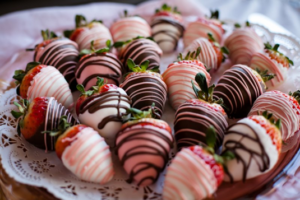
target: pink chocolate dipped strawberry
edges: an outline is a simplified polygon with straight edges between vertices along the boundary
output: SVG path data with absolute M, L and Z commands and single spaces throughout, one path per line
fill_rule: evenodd
M 180 13 L 177 9 L 177 7 L 172 8 L 166 4 L 163 4 L 161 8 L 156 10 L 156 11 L 152 19 L 151 25 L 152 31 L 152 36 L 164 53 L 172 52 L 172 51 L 176 50 L 178 42 L 178 40 L 182 37 L 184 29 L 183 25 L 182 24 L 182 18 Z
M 201 72 L 195 76 L 195 80 L 199 86 L 201 90 L 200 90 L 195 86 L 192 80 L 192 85 L 195 93 L 197 97 L 197 99 L 188 100 L 184 103 L 180 105 L 175 114 L 174 129 L 175 133 L 175 137 L 177 144 L 178 149 L 188 146 L 193 146 L 199 144 L 206 147 L 206 134 L 208 129 L 212 127 L 216 130 L 217 138 L 215 146 L 218 149 L 221 145 L 223 141 L 224 135 L 228 125 L 227 120 L 228 118 L 226 113 L 222 107 L 223 102 L 222 98 L 217 101 L 213 98 L 214 85 L 208 87 L 205 75 Z
M 267 84 L 268 89 L 273 88 L 283 83 L 287 78 L 287 72 L 291 64 L 292 65 L 293 65 L 293 61 L 291 60 L 286 56 L 278 50 L 278 49 L 280 45 L 276 44 L 272 47 L 269 43 L 265 43 L 265 48 L 264 53 L 258 53 L 254 54 L 251 60 L 250 67 L 253 69 L 257 69 L 261 71 L 267 71 L 268 73 L 272 73 L 276 75 L 274 79 L 270 80 Z
M 103 137 L 100 136 L 97 131 L 85 125 L 80 124 L 72 126 L 67 122 L 66 117 L 62 117 L 59 126 L 58 131 L 49 133 L 54 136 L 59 135 L 55 145 L 56 154 L 62 161 L 65 167 L 82 180 L 86 181 L 100 184 L 104 184 L 112 180 L 114 173 L 112 159 L 110 150 Z
M 96 84 L 97 80 L 97 76 L 103 78 L 105 82 L 119 86 L 122 76 L 123 65 L 115 55 L 109 52 L 111 48 L 111 42 L 109 39 L 106 43 L 107 47 L 100 49 L 96 50 L 94 47 L 94 41 L 91 42 L 91 49 L 89 50 L 86 49 L 81 51 L 81 55 L 83 55 L 77 65 L 75 72 L 76 79 L 78 84 L 82 84 L 85 88 L 85 90 L 89 90 L 92 86 Z
M 183 38 L 184 46 L 186 47 L 190 44 L 196 39 L 200 38 L 201 37 L 207 38 L 207 34 L 210 32 L 215 39 L 217 43 L 221 43 L 222 41 L 223 34 L 225 33 L 224 29 L 222 27 L 222 22 L 218 19 L 219 17 L 219 13 L 217 9 L 216 11 L 212 12 L 210 18 L 199 18 L 195 21 L 188 24 L 184 33 Z
M 208 136 L 207 141 L 208 147 L 192 146 L 188 148 L 184 148 L 176 154 L 175 158 L 172 160 L 171 164 L 167 169 L 164 185 L 163 194 L 163 199 L 168 200 L 195 199 L 199 200 L 211 198 L 223 180 L 224 174 L 224 169 L 223 165 L 229 160 L 233 159 L 233 154 L 229 152 L 225 153 L 221 156 L 215 154 L 214 149 L 214 142 L 216 141 L 215 134 L 216 134 L 212 126 L 207 131 Z
M 139 186 L 146 186 L 155 183 L 165 166 L 168 159 L 169 152 L 173 143 L 172 131 L 168 124 L 164 121 L 152 118 L 152 109 L 143 112 L 136 109 L 132 109 L 128 110 L 133 114 L 131 121 L 126 122 L 122 127 L 116 138 L 116 148 L 119 159 L 122 165 L 129 176 L 128 182 L 135 182 Z
M 172 107 L 176 110 L 180 105 L 188 100 L 196 98 L 192 85 L 190 84 L 190 80 L 193 80 L 197 73 L 201 72 L 206 75 L 207 84 L 209 84 L 211 78 L 205 67 L 203 63 L 195 59 L 197 58 L 200 52 L 198 48 L 197 52 L 189 53 L 184 59 L 180 53 L 179 62 L 175 62 L 169 65 L 166 71 L 162 75 L 165 83 L 166 83 L 168 90 L 168 94 Z
M 147 22 L 142 18 L 138 16 L 130 16 L 128 15 L 126 9 L 124 12 L 124 17 L 123 17 L 119 19 L 111 25 L 110 30 L 110 31 L 115 42 L 120 41 L 125 41 L 129 40 L 138 36 L 147 37 L 151 36 L 151 28 Z
M 66 116 L 66 121 L 72 124 L 76 124 L 77 122 L 72 116 L 72 114 L 63 106 L 59 103 L 52 97 L 38 97 L 29 102 L 25 99 L 23 99 L 19 102 L 13 102 L 17 107 L 19 111 L 12 110 L 12 115 L 17 119 L 21 117 L 18 124 L 18 133 L 22 135 L 28 142 L 39 148 L 44 149 L 47 151 L 53 151 L 56 137 L 52 136 L 49 134 L 45 133 L 45 131 L 52 131 L 57 130 L 60 118 L 64 115 Z
M 101 20 L 92 20 L 91 22 L 87 22 L 86 18 L 84 16 L 80 15 L 76 15 L 75 20 L 76 25 L 76 29 L 74 30 L 70 30 L 64 31 L 64 35 L 77 43 L 79 47 L 79 51 L 83 50 L 84 49 L 90 49 L 91 40 L 92 41 L 94 41 L 94 48 L 97 49 L 101 49 L 106 47 L 106 41 L 108 40 L 112 40 L 112 37 L 108 28 L 104 25 L 103 25 Z
M 25 70 L 16 70 L 13 77 L 17 82 L 19 84 L 17 88 L 17 94 L 21 96 L 21 97 L 25 99 L 32 100 L 37 97 L 53 97 L 60 103 L 68 109 L 72 109 L 73 99 L 71 91 L 67 82 L 63 76 L 56 68 L 51 66 L 43 65 L 37 62 L 31 62 L 27 64 L 27 65 Z
M 299 90 L 295 92 L 289 94 L 289 95 L 276 90 L 270 91 L 263 94 L 255 101 L 253 105 L 248 116 L 255 115 L 262 115 L 266 110 L 272 114 L 272 119 L 277 120 L 281 119 L 281 125 L 280 129 L 283 143 L 282 147 L 282 151 L 285 152 L 292 148 L 297 143 L 299 136 L 300 132 L 298 132 L 300 128 L 300 104 L 299 106 L 300 98 L 300 92 Z
M 221 64 L 226 58 L 226 57 L 229 53 L 228 49 L 225 47 L 220 47 L 219 43 L 217 42 L 216 41 L 211 33 L 208 33 L 208 39 L 206 38 L 199 38 L 193 41 L 190 45 L 186 47 L 183 53 L 184 56 L 186 56 L 188 52 L 192 52 L 198 50 L 196 49 L 200 48 L 200 52 L 196 59 L 204 63 L 208 71 L 211 72 L 215 71 L 219 68 Z
M 251 26 L 248 20 L 243 28 L 240 24 L 235 24 L 236 29 L 225 39 L 224 44 L 228 49 L 229 51 L 229 57 L 232 63 L 235 64 L 242 64 L 249 65 L 252 57 L 255 53 L 263 51 L 263 46 L 264 48 L 263 42 L 261 38 L 255 31 Z

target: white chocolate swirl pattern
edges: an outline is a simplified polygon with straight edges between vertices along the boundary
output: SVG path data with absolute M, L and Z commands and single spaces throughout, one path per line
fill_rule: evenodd
M 194 64 L 182 63 L 174 63 L 170 65 L 169 66 L 166 71 L 162 74 L 165 83 L 166 83 L 168 90 L 168 94 L 170 102 L 172 106 L 175 110 L 183 103 L 188 100 L 197 98 L 192 87 L 191 80 L 193 80 L 196 86 L 197 84 L 194 80 L 197 73 L 201 72 L 205 74 L 207 80 L 208 86 L 211 79 L 210 75 L 209 74 L 206 70 L 204 66 L 202 67 L 199 66 Z
M 69 84 L 71 89 L 75 91 L 77 85 L 76 80 L 74 74 L 75 68 L 78 61 L 78 45 L 74 42 L 68 39 L 64 38 L 60 39 L 57 39 L 53 40 L 48 44 L 44 47 L 42 47 L 38 48 L 34 55 L 34 60 L 43 64 L 53 66 L 59 70 L 65 78 Z
M 254 73 L 251 68 L 250 68 L 245 65 L 234 65 L 223 74 L 220 79 L 214 90 L 213 96 L 217 99 L 222 98 L 226 107 L 225 112 L 226 111 L 228 116 L 234 118 L 241 118 L 247 116 L 252 106 L 255 101 L 265 90 L 265 86 L 262 80 L 260 82 Z
M 267 133 L 265 129 L 255 122 L 247 118 L 245 118 L 228 128 L 227 132 L 225 134 L 223 145 L 223 152 L 228 150 L 235 154 L 235 158 L 227 162 L 228 174 L 225 174 L 224 181 L 244 181 L 248 179 L 256 177 L 267 172 L 272 169 L 275 165 L 279 157 L 279 154 L 276 147 L 273 143 L 271 137 Z
M 253 69 L 259 69 L 262 71 L 268 70 L 268 73 L 275 74 L 277 75 L 272 79 L 267 82 L 266 83 L 266 84 L 269 90 L 270 89 L 280 85 L 281 84 L 286 80 L 287 76 L 288 68 L 284 67 L 281 63 L 279 63 L 275 60 L 271 59 L 268 53 L 261 53 L 257 52 L 259 53 L 254 54 L 252 58 L 250 63 L 250 67 Z
M 282 145 L 282 152 L 285 152 L 290 149 L 295 145 L 298 140 L 299 134 L 298 132 L 300 128 L 300 112 L 296 105 L 290 99 L 289 95 L 283 93 L 279 91 L 270 91 L 263 94 L 255 101 L 251 110 L 248 116 L 260 114 L 261 115 L 264 111 L 268 111 L 268 112 L 273 114 L 273 118 L 276 120 L 281 119 L 281 126 L 280 130 L 282 135 L 282 140 L 284 141 L 284 145 Z
M 57 101 L 70 110 L 71 108 L 72 110 L 73 102 L 73 97 L 71 91 L 67 82 L 63 76 L 56 68 L 51 66 L 47 66 L 47 67 L 42 68 L 40 72 L 36 75 L 35 75 L 33 79 L 30 83 L 30 85 L 28 89 L 27 96 L 28 100 L 32 100 L 37 97 L 54 97 Z
M 103 78 L 106 83 L 111 84 L 116 84 L 118 87 L 122 77 L 122 68 L 123 68 L 122 64 L 119 60 L 114 54 L 110 53 L 104 53 L 102 54 L 93 54 L 86 56 L 80 60 L 75 71 L 75 74 L 78 84 L 82 84 L 85 88 L 85 90 L 89 90 L 92 86 L 96 85 L 97 80 L 97 76 Z
M 175 50 L 177 46 L 178 40 L 182 37 L 184 29 L 183 25 L 179 22 L 171 17 L 161 16 L 157 16 L 159 17 L 154 17 L 154 18 L 151 23 L 152 32 L 152 36 L 164 53 L 167 52 L 171 52 Z
M 252 57 L 256 52 L 262 52 L 264 47 L 263 41 L 262 41 L 261 37 L 258 36 L 254 29 L 250 28 L 237 28 L 227 37 L 224 43 L 224 47 L 225 46 L 228 48 L 229 52 L 229 57 L 233 64 L 242 64 L 249 65 Z
M 167 87 L 160 75 L 152 73 L 138 73 L 134 74 L 130 74 L 125 80 L 120 87 L 124 89 L 132 101 L 132 107 L 142 110 L 147 110 L 151 107 L 154 102 L 155 104 L 155 109 L 161 117 L 162 116 L 165 103 L 167 99 Z
M 164 185 L 163 194 L 163 200 L 199 200 L 212 197 L 212 194 L 216 191 L 217 187 L 217 180 L 210 166 L 205 163 L 206 162 L 190 150 L 187 148 L 185 148 L 176 154 L 175 158 L 172 160 L 171 164 L 167 169 Z
M 75 41 L 78 45 L 79 47 L 79 51 L 83 50 L 84 49 L 90 49 L 91 40 L 92 41 L 94 41 L 94 48 L 97 49 L 105 48 L 106 46 L 106 41 L 108 40 L 112 40 L 112 37 L 110 32 L 108 28 L 102 24 L 100 23 L 93 23 L 88 26 L 89 27 L 83 27 L 79 29 L 83 29 L 76 38 Z
M 199 56 L 196 59 L 202 62 L 206 65 L 208 71 L 209 70 L 217 70 L 219 66 L 218 65 L 218 56 L 212 45 L 207 38 L 199 38 L 195 40 L 189 45 L 184 49 L 183 56 L 186 56 L 188 52 L 192 52 L 197 50 L 197 48 L 201 48 Z
M 124 69 L 124 73 L 129 71 L 129 69 L 127 65 L 127 61 L 130 57 L 135 63 L 135 64 L 139 65 L 144 62 L 144 61 L 149 60 L 149 64 L 148 69 L 152 69 L 157 66 L 160 66 L 160 56 L 162 55 L 162 51 L 158 45 L 153 41 L 148 39 L 142 38 L 141 39 L 137 39 L 132 41 L 121 49 L 119 55 L 120 60 L 123 64 Z
M 151 28 L 147 22 L 142 18 L 137 16 L 133 16 L 129 17 L 121 18 L 111 25 L 110 30 L 110 31 L 115 42 L 120 41 L 124 41 L 129 40 L 138 36 L 148 37 L 151 36 Z
M 83 180 L 100 184 L 104 184 L 110 181 L 113 177 L 114 173 L 112 160 L 110 151 L 109 146 L 105 143 L 104 139 L 93 129 L 88 127 L 83 129 L 72 139 L 73 141 L 70 146 L 66 147 L 62 155 L 62 161 L 65 167 L 78 177 Z

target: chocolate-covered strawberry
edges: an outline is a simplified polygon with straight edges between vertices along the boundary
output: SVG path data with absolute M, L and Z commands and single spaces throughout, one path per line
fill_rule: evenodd
M 78 45 L 74 42 L 66 38 L 58 37 L 52 32 L 48 30 L 42 32 L 42 34 L 44 41 L 36 46 L 34 50 L 35 51 L 34 56 L 34 61 L 43 64 L 52 66 L 58 69 L 65 78 L 69 84 L 71 89 L 75 91 L 77 83 L 74 75 L 75 68 L 78 61 Z
M 123 64 L 124 69 L 124 73 L 128 72 L 130 71 L 128 67 L 127 62 L 128 59 L 132 59 L 135 63 L 139 65 L 147 60 L 149 60 L 149 64 L 148 69 L 152 69 L 158 67 L 156 66 L 160 66 L 160 58 L 162 54 L 162 50 L 160 48 L 151 38 L 138 37 L 122 42 L 115 42 L 114 47 L 120 48 L 119 53 L 119 57 L 121 61 Z
M 105 84 L 103 78 L 98 78 L 97 86 L 93 88 L 96 91 L 92 95 L 84 99 L 84 101 L 80 104 L 78 117 L 80 122 L 93 128 L 98 131 L 101 136 L 105 138 L 107 143 L 110 145 L 114 144 L 115 136 L 120 129 L 122 125 L 122 118 L 128 108 L 130 108 L 131 100 L 124 90 L 112 84 Z
M 214 146 L 216 139 L 216 134 L 212 126 L 207 129 L 207 147 L 197 146 L 192 146 L 188 148 L 184 148 L 176 154 L 175 158 L 172 160 L 171 164 L 167 169 L 164 185 L 163 194 L 163 199 L 168 200 L 196 199 L 198 200 L 211 198 L 217 189 L 223 181 L 224 173 L 224 164 L 235 157 L 229 151 L 221 156 L 215 154 L 214 150 Z
M 111 48 L 111 42 L 109 39 L 106 43 L 107 47 L 100 49 L 96 50 L 94 47 L 94 41 L 91 42 L 91 49 L 89 50 L 86 49 L 81 51 L 81 55 L 83 55 L 80 60 L 75 71 L 76 81 L 77 79 L 78 84 L 82 84 L 86 90 L 90 89 L 94 84 L 95 86 L 98 77 L 104 78 L 105 81 L 110 84 L 114 84 L 118 86 L 121 80 L 122 74 L 122 68 L 123 68 L 122 64 L 117 57 L 113 54 L 109 52 Z
M 25 99 L 23 99 L 19 102 L 13 102 L 17 107 L 19 111 L 14 110 L 10 113 L 16 118 L 20 118 L 18 125 L 18 133 L 22 135 L 28 142 L 39 148 L 44 149 L 47 151 L 53 151 L 56 139 L 57 138 L 52 136 L 49 134 L 43 132 L 48 131 L 52 131 L 57 130 L 60 118 L 64 115 L 66 116 L 66 121 L 72 124 L 76 124 L 77 122 L 72 116 L 72 114 L 63 106 L 59 103 L 52 97 L 38 97 L 29 102 Z
M 195 40 L 188 46 L 184 49 L 183 55 L 185 56 L 190 52 L 196 51 L 199 47 L 200 52 L 196 59 L 204 63 L 206 67 L 209 72 L 213 72 L 217 70 L 220 66 L 222 62 L 226 59 L 227 55 L 229 52 L 227 48 L 225 47 L 220 47 L 220 44 L 216 41 L 211 33 L 208 33 L 208 39 L 202 37 Z
M 108 28 L 104 25 L 103 25 L 101 20 L 92 20 L 91 22 L 87 22 L 86 18 L 84 16 L 80 15 L 76 15 L 75 18 L 76 29 L 74 30 L 70 30 L 64 31 L 64 35 L 77 43 L 80 51 L 84 49 L 90 49 L 91 40 L 92 41 L 94 41 L 94 48 L 97 49 L 105 48 L 106 46 L 106 41 L 108 40 L 112 40 L 112 37 Z
M 16 70 L 13 77 L 17 82 L 19 84 L 17 88 L 17 94 L 21 96 L 21 97 L 25 99 L 32 100 L 37 97 L 53 97 L 60 103 L 69 109 L 72 109 L 73 99 L 71 91 L 67 82 L 63 76 L 56 68 L 51 66 L 43 65 L 37 62 L 31 62 L 27 64 L 27 65 L 25 70 Z
M 57 131 L 50 132 L 51 136 L 55 136 L 59 135 L 55 145 L 56 154 L 62 161 L 65 167 L 78 177 L 85 181 L 92 182 L 100 184 L 104 184 L 110 181 L 113 177 L 114 173 L 112 159 L 110 150 L 103 137 L 100 136 L 94 129 L 81 124 L 76 125 L 72 126 L 71 124 L 67 122 L 67 117 L 63 116 L 60 121 L 60 123 Z
M 218 101 L 213 98 L 213 92 L 215 85 L 208 87 L 206 78 L 204 73 L 199 73 L 195 76 L 195 80 L 200 87 L 201 91 L 195 86 L 193 81 L 191 81 L 195 93 L 198 99 L 194 99 L 188 100 L 184 103 L 179 106 L 175 115 L 174 129 L 175 133 L 175 137 L 177 144 L 178 149 L 181 149 L 183 147 L 196 145 L 200 143 L 202 146 L 206 146 L 206 133 L 210 126 L 216 130 L 217 136 L 215 147 L 218 148 L 220 147 L 223 141 L 224 134 L 228 125 L 227 120 L 227 116 L 222 106 L 223 101 L 220 98 Z
M 272 118 L 272 114 L 265 111 L 262 116 L 254 115 L 241 120 L 229 127 L 225 134 L 222 151 L 225 153 L 229 151 L 234 154 L 235 158 L 226 163 L 227 168 L 227 172 L 224 178 L 225 181 L 244 181 L 248 179 L 256 177 L 269 171 L 274 167 L 277 162 L 281 152 L 282 143 L 280 130 L 280 120 L 276 121 Z
M 116 141 L 116 150 L 121 163 L 125 170 L 129 176 L 128 183 L 135 182 L 139 186 L 145 186 L 150 185 L 156 182 L 160 174 L 163 170 L 168 160 L 169 152 L 173 143 L 172 131 L 168 124 L 164 121 L 152 118 L 153 116 L 153 108 L 143 112 L 133 108 L 128 111 L 133 114 L 132 118 L 122 126 L 121 131 L 117 134 Z
M 227 115 L 232 118 L 241 118 L 247 116 L 253 104 L 258 97 L 265 92 L 266 88 L 265 82 L 271 80 L 275 76 L 272 74 L 267 74 L 266 71 L 258 73 L 245 65 L 233 65 L 230 69 L 226 70 L 219 80 L 214 90 L 213 94 L 215 99 L 219 99 L 222 98 L 226 109 Z
M 155 73 L 159 70 L 155 68 L 151 70 L 147 70 L 149 64 L 148 60 L 144 62 L 139 66 L 134 63 L 132 59 L 128 59 L 127 64 L 131 72 L 125 78 L 124 82 L 119 86 L 124 89 L 132 101 L 132 107 L 142 110 L 148 110 L 154 102 L 158 115 L 156 117 L 161 118 L 167 97 L 167 87 L 163 80 L 161 75 L 159 73 Z
M 270 80 L 267 84 L 268 88 L 272 88 L 281 84 L 287 79 L 287 73 L 290 66 L 293 65 L 293 61 L 291 60 L 277 49 L 281 46 L 278 43 L 273 46 L 268 43 L 265 43 L 265 49 L 263 53 L 257 52 L 259 53 L 254 54 L 252 58 L 250 63 L 250 67 L 253 69 L 257 69 L 261 71 L 268 71 L 268 73 L 272 73 L 276 75 L 274 79 Z
M 166 4 L 163 4 L 161 8 L 156 10 L 151 22 L 152 34 L 153 39 L 157 42 L 159 46 L 163 51 L 164 52 L 171 52 L 175 50 L 176 49 L 179 38 L 181 38 L 183 34 L 184 28 L 182 24 L 182 18 L 179 11 L 178 12 L 177 7 L 172 8 Z

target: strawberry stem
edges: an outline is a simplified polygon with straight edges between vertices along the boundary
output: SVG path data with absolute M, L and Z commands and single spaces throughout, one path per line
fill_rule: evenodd
M 100 49 L 96 50 L 94 46 L 94 40 L 92 40 L 90 44 L 90 51 L 89 49 L 85 49 L 81 50 L 80 54 L 79 54 L 80 56 L 87 55 L 94 53 L 98 55 L 100 55 L 104 53 L 106 53 L 110 51 L 112 47 L 111 42 L 111 40 L 107 40 L 106 43 L 106 45 L 107 47 Z
M 170 6 L 166 4 L 163 4 L 160 9 L 156 9 L 155 12 L 156 13 L 163 11 L 165 11 L 177 14 L 181 14 L 178 10 L 178 8 L 177 7 L 173 7 L 173 8 Z
M 93 93 L 92 94 L 99 92 L 100 88 L 107 83 L 103 81 L 105 80 L 104 79 L 99 77 L 97 77 L 97 81 L 95 86 L 92 87 L 93 90 L 92 91 Z
M 266 118 L 268 120 L 273 124 L 280 130 L 281 124 L 281 119 L 276 120 L 273 118 L 273 114 L 268 112 L 266 109 L 262 114 L 262 116 Z
M 67 115 L 66 117 L 65 115 L 61 117 L 60 120 L 58 127 L 59 128 L 55 131 L 43 131 L 42 134 L 50 133 L 48 134 L 53 137 L 58 136 L 62 134 L 70 127 L 71 127 L 71 122 L 70 124 L 67 120 Z
M 262 71 L 258 68 L 257 67 L 255 71 L 260 75 L 264 82 L 266 82 L 272 79 L 277 75 L 275 74 L 268 74 L 268 70 Z
M 85 89 L 83 85 L 82 84 L 78 84 L 76 87 L 78 91 L 80 91 L 82 97 L 84 95 L 88 97 L 94 94 L 96 92 L 93 90 L 89 90 L 85 91 Z
M 300 90 L 298 90 L 294 92 L 292 93 L 293 92 L 289 92 L 289 95 L 295 98 L 295 99 L 298 103 L 300 106 Z
M 114 43 L 113 47 L 118 48 L 119 48 L 133 41 L 138 39 L 142 39 L 142 38 L 144 39 L 148 39 L 153 41 L 155 40 L 151 37 L 148 37 L 138 36 L 132 39 L 130 39 L 126 41 L 118 41 Z
M 180 53 L 177 58 L 178 61 L 187 60 L 197 60 L 197 57 L 200 55 L 201 51 L 201 47 L 198 47 L 195 52 L 194 50 L 191 54 L 190 50 L 184 58 L 183 59 L 183 55 Z
M 47 29 L 45 30 L 41 30 L 41 34 L 43 38 L 44 41 L 55 38 L 58 36 L 53 32 L 51 30 L 51 32 Z
M 155 103 L 153 103 L 150 108 L 146 111 L 142 111 L 138 109 L 134 108 L 131 108 L 127 109 L 127 114 L 123 119 L 123 121 L 124 123 L 128 121 L 139 120 L 145 118 L 157 118 L 157 116 L 159 116 L 156 112 L 155 107 Z M 130 116 L 132 117 L 129 117 Z
M 144 62 L 139 65 L 136 65 L 132 59 L 130 57 L 127 61 L 127 65 L 128 67 L 132 72 L 129 72 L 129 74 L 133 72 L 155 72 L 158 73 L 159 71 L 159 66 L 154 67 L 153 69 L 149 69 L 149 70 L 147 69 L 149 65 L 149 60 L 144 61 Z
M 278 53 L 279 55 L 284 57 L 288 62 L 289 66 L 294 65 L 294 62 L 293 61 L 288 58 L 290 57 L 285 56 L 282 52 L 278 51 L 278 50 L 280 46 L 280 44 L 276 44 L 273 46 L 268 42 L 266 43 L 264 43 L 265 49 L 268 51 L 272 51 Z
M 219 19 L 219 11 L 217 10 L 213 11 L 213 10 L 210 11 L 211 13 L 210 19 Z
M 25 115 L 26 112 L 28 108 L 29 104 L 28 100 L 24 99 L 23 99 L 18 103 L 19 102 L 14 102 L 14 105 L 18 108 L 19 112 L 17 111 L 12 110 L 11 113 L 14 117 L 16 119 L 17 119 L 23 115 Z
M 17 70 L 14 72 L 14 76 L 12 77 L 16 80 L 16 84 L 20 84 L 25 76 L 30 70 L 39 65 L 41 64 L 38 62 L 31 62 L 27 64 L 25 71 L 23 70 Z

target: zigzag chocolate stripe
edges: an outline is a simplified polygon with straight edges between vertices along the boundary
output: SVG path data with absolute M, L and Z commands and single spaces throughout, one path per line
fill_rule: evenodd
M 75 91 L 77 85 L 76 80 L 74 74 L 75 68 L 78 61 L 78 47 L 76 43 L 68 39 L 64 38 L 61 39 L 53 40 L 43 48 L 40 48 L 34 55 L 34 60 L 43 64 L 53 66 L 59 70 L 63 75 L 66 79 L 69 84 L 71 89 Z
M 94 54 L 87 56 L 80 60 L 75 71 L 75 75 L 78 83 L 84 85 L 85 89 L 89 89 L 96 84 L 98 76 L 105 79 L 106 82 L 110 84 L 114 84 L 118 86 L 119 85 L 122 74 L 122 64 L 113 54 L 109 53 L 105 53 L 100 55 Z
M 198 145 L 200 143 L 206 145 L 206 129 L 212 125 L 215 129 L 217 134 L 217 139 L 216 148 L 219 148 L 223 142 L 224 134 L 228 125 L 226 117 L 222 113 L 209 108 L 209 107 L 198 104 L 195 104 L 189 101 L 180 105 L 175 115 L 174 129 L 175 133 L 175 138 L 177 142 L 178 149 L 181 149 L 183 147 Z
M 167 97 L 167 87 L 159 74 L 151 73 L 153 74 L 147 73 L 139 73 L 137 74 L 129 75 L 120 87 L 123 88 L 132 100 L 132 107 L 142 110 L 148 110 L 154 102 L 155 104 L 155 108 L 160 116 L 162 116 L 165 104 Z
M 247 116 L 255 100 L 263 93 L 265 89 L 263 81 L 260 82 L 251 69 L 245 65 L 235 65 L 223 74 L 215 88 L 214 93 L 214 98 L 218 99 L 222 98 L 227 109 L 225 109 L 229 117 L 240 118 Z
M 184 28 L 179 22 L 170 17 L 155 17 L 151 24 L 152 30 L 152 36 L 157 43 L 164 52 L 169 52 L 176 49 L 177 47 L 178 42 L 179 38 L 181 38 L 183 34 Z
M 119 57 L 122 62 L 123 62 L 124 72 L 128 72 L 129 70 L 128 66 L 127 65 L 127 59 L 131 58 L 137 65 L 139 65 L 143 62 L 147 60 L 149 60 L 149 64 L 148 69 L 152 69 L 156 66 L 160 66 L 160 57 L 162 53 L 162 51 L 158 45 L 154 42 L 151 40 L 143 38 L 139 39 L 136 39 L 131 42 L 121 50 Z

